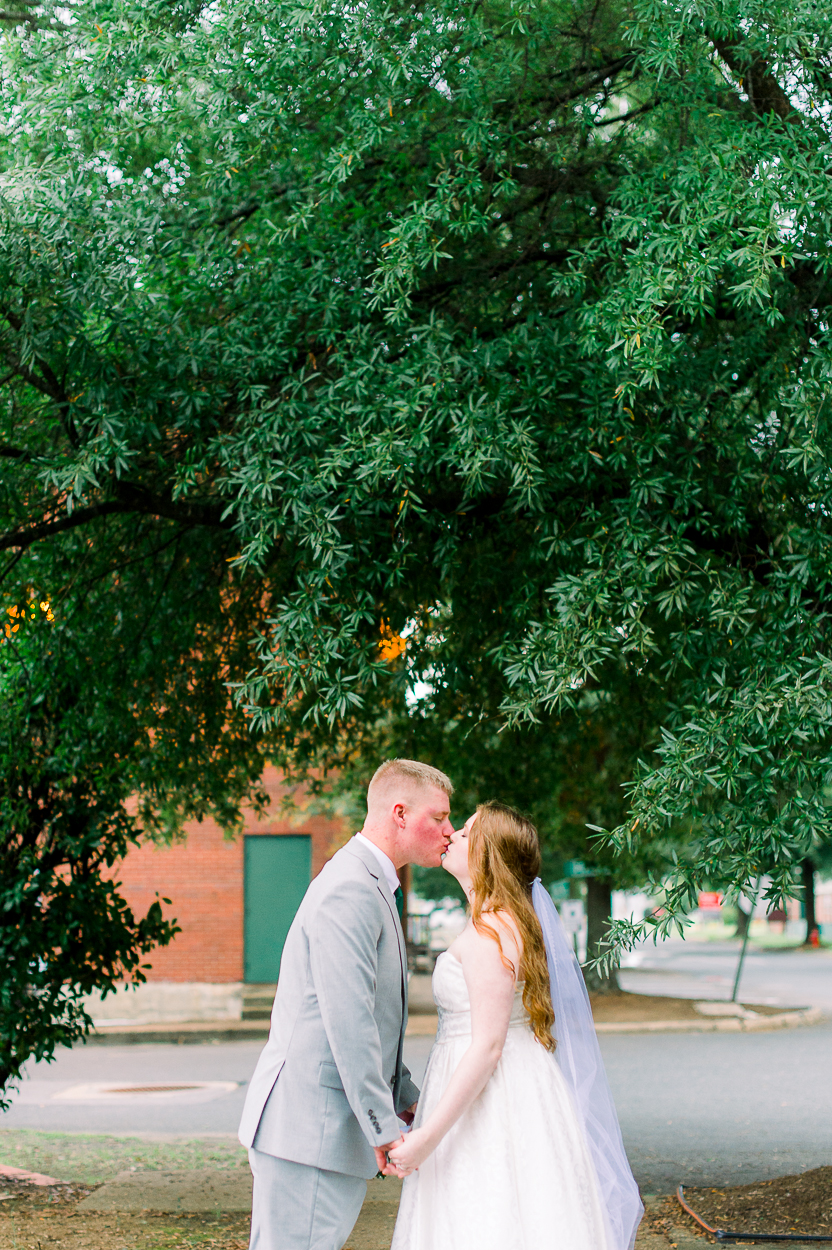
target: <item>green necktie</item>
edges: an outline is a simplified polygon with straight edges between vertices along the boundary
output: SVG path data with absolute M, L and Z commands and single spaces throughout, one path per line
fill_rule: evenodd
M 398 886 L 395 891 L 394 897 L 400 921 L 403 917 L 404 901 L 403 892 L 401 886 Z

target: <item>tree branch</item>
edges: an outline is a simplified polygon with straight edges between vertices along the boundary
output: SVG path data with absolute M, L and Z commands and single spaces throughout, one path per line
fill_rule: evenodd
M 106 515 L 138 513 L 145 515 L 158 516 L 192 526 L 210 526 L 230 529 L 230 521 L 222 521 L 222 507 L 210 504 L 193 506 L 177 504 L 153 495 L 143 487 L 128 483 L 119 483 L 118 488 L 119 499 L 106 501 L 19 529 L 0 536 L 0 550 L 13 549 L 26 549 L 35 543 L 51 537 L 59 533 L 85 525 Z
M 596 129 L 615 124 L 625 124 L 630 121 L 651 111 L 658 106 L 661 101 L 657 98 L 645 104 L 638 108 L 623 114 L 618 115 L 593 123 Z
M 41 376 L 37 376 L 30 368 L 14 358 L 7 360 L 13 370 L 39 391 L 53 399 L 58 406 L 66 435 L 72 446 L 77 446 L 71 415 L 69 395 L 47 362 L 40 357 L 36 357 Z M 5 308 L 2 313 L 14 331 L 20 333 L 23 327 L 23 320 L 10 310 Z
M 255 198 L 251 198 L 238 207 L 222 215 L 208 219 L 203 219 L 198 215 L 193 216 L 188 223 L 188 228 L 195 229 L 207 226 L 222 228 L 248 219 L 262 207 L 273 200 L 279 199 L 286 195 L 291 189 L 289 185 L 276 182 L 272 182 L 264 194 Z M 173 224 L 173 218 L 167 225 Z
M 0 550 L 17 548 L 26 549 L 34 543 L 63 531 L 79 527 L 99 517 L 115 513 L 124 513 L 133 510 L 126 505 L 113 500 L 86 508 L 80 508 L 59 518 L 38 523 L 29 527 L 0 536 Z
M 32 13 L 18 12 L 12 12 L 0 10 L 0 22 L 8 22 L 16 25 L 24 23 L 33 29 L 57 29 L 68 30 L 69 26 L 51 17 L 45 21 L 36 17 Z M 22 4 L 30 3 L 30 0 L 18 0 Z
M 803 120 L 786 93 L 770 72 L 768 65 L 762 58 L 750 55 L 741 42 L 709 32 L 709 37 L 723 60 L 737 77 L 743 81 L 753 110 L 760 116 L 772 112 L 783 120 Z
M 614 77 L 623 71 L 635 67 L 638 59 L 638 53 L 634 51 L 617 57 L 602 66 L 561 73 L 555 77 L 573 80 L 579 71 L 587 75 L 575 86 L 559 90 L 555 87 L 546 91 L 524 103 L 524 108 L 536 110 L 535 121 L 539 120 L 539 114 L 543 106 L 554 109 L 580 98 L 603 84 L 606 80 Z M 496 117 L 517 109 L 516 101 L 510 101 L 495 109 Z M 519 129 L 527 129 L 526 125 Z
M 153 494 L 150 490 L 140 484 L 123 481 L 114 483 L 114 490 L 122 503 L 129 505 L 129 510 L 150 515 L 156 515 L 186 524 L 224 528 L 230 528 L 230 523 L 221 519 L 225 507 L 219 503 L 203 503 L 191 504 L 174 502 L 169 498 Z

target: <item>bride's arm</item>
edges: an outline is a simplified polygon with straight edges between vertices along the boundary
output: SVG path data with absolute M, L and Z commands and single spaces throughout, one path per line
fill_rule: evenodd
M 454 955 L 459 955 L 468 989 L 471 1006 L 472 1042 L 457 1066 L 436 1108 L 418 1128 L 412 1131 L 389 1157 L 405 1175 L 419 1166 L 482 1091 L 496 1068 L 506 1037 L 514 999 L 515 974 L 503 964 L 497 942 L 469 927 L 454 946 Z M 500 935 L 504 956 L 519 968 L 519 952 L 511 929 L 491 919 Z

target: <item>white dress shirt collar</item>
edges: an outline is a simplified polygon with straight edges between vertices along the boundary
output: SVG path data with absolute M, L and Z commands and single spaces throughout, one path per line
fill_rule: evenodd
M 379 863 L 392 894 L 395 896 L 395 890 L 401 886 L 396 869 L 389 857 L 375 844 L 359 832 L 354 836 L 371 851 Z

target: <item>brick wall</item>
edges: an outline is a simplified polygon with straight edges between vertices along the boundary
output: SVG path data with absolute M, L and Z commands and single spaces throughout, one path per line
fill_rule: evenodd
M 171 906 L 162 905 L 166 917 L 175 917 L 183 930 L 168 947 L 156 949 L 148 958 L 147 980 L 230 983 L 243 980 L 243 835 L 228 842 L 213 820 L 188 824 L 186 841 L 162 849 L 149 843 L 131 850 L 116 871 L 123 895 L 136 914 L 145 914 L 157 894 L 171 899 Z M 344 829 L 341 823 L 303 812 L 303 794 L 294 795 L 297 806 L 289 819 L 279 811 L 283 792 L 279 773 L 270 766 L 263 776 L 264 787 L 272 798 L 272 811 L 259 820 L 249 811 L 244 828 L 246 834 L 310 834 L 312 841 L 312 870 L 313 876 L 353 831 Z

